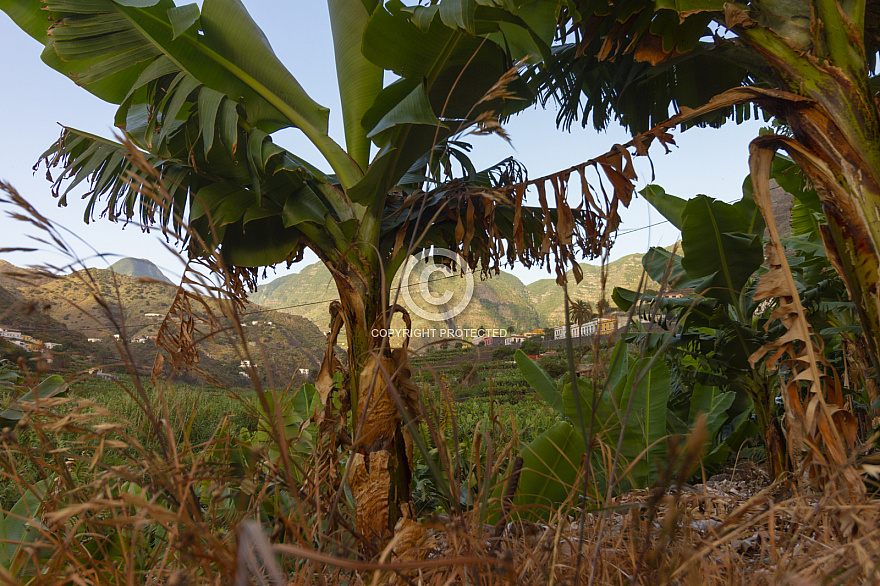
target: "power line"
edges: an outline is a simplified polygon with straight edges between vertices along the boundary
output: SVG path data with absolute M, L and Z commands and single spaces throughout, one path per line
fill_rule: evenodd
M 618 232 L 617 236 L 627 235 L 628 234 L 639 231 L 659 225 L 663 224 L 670 223 L 669 220 L 666 220 L 654 223 L 622 232 Z

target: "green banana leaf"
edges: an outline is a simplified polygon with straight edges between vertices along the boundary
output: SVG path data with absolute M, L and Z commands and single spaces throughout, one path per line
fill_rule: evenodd
M 566 500 L 575 488 L 582 458 L 585 452 L 585 445 L 580 434 L 569 422 L 564 421 L 558 423 L 526 445 L 522 446 L 523 466 L 516 495 L 513 500 L 515 513 L 524 519 L 546 519 L 549 513 L 560 503 Z
M 547 403 L 548 405 L 561 414 L 565 415 L 566 411 L 563 406 L 563 398 L 555 382 L 537 363 L 522 352 L 522 350 L 517 350 L 514 356 L 514 359 L 523 377 L 532 389 L 536 391 Z
M 16 400 L 0 414 L 0 424 L 5 425 L 13 425 L 23 418 L 26 412 L 26 405 L 33 403 L 39 399 L 48 399 L 66 391 L 68 387 L 64 379 L 58 375 L 51 375 L 40 382 L 36 388 L 24 394 Z
M 643 354 L 633 361 L 626 378 L 618 383 L 611 392 L 615 403 L 619 425 L 617 434 L 622 426 L 621 458 L 631 466 L 631 473 L 620 480 L 620 491 L 632 487 L 649 487 L 657 477 L 657 460 L 661 460 L 665 452 L 665 443 L 661 441 L 666 435 L 666 412 L 671 389 L 671 379 L 669 371 L 662 357 L 658 357 L 650 364 L 651 356 Z M 612 433 L 610 439 L 614 446 L 620 437 Z M 632 405 L 627 416 L 627 405 Z
M 24 562 L 19 555 L 23 547 L 35 541 L 39 535 L 39 511 L 42 503 L 52 479 L 47 479 L 35 483 L 31 489 L 26 490 L 22 496 L 5 514 L 0 513 L 0 554 L 0 566 L 11 571 Z

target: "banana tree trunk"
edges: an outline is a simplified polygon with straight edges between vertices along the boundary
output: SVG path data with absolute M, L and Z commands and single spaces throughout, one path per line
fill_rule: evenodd
M 788 452 L 787 441 L 778 418 L 773 413 L 774 398 L 776 394 L 767 381 L 754 378 L 748 389 L 760 430 L 767 460 L 767 464 L 771 477 L 775 479 L 780 477 L 783 473 L 790 470 Z
M 854 86 L 841 83 L 836 89 L 842 93 L 849 93 L 849 107 L 827 96 L 812 96 L 825 106 L 828 117 L 818 117 L 808 114 L 788 116 L 789 122 L 798 141 L 818 157 L 818 161 L 805 156 L 794 156 L 817 185 L 827 223 L 823 236 L 831 262 L 844 278 L 852 300 L 856 305 L 867 341 L 876 366 L 878 349 L 880 345 L 880 178 L 877 174 L 880 170 L 880 130 L 872 95 L 858 93 Z
M 395 525 L 400 517 L 402 505 L 409 501 L 411 472 L 405 444 L 400 410 L 401 398 L 411 405 L 415 400 L 409 380 L 405 349 L 390 349 L 389 340 L 375 334 L 384 327 L 382 317 L 388 314 L 380 287 L 381 280 L 376 267 L 343 261 L 328 265 L 333 274 L 340 298 L 342 316 L 347 336 L 348 368 L 348 382 L 352 409 L 349 424 L 353 445 L 348 481 L 356 505 L 356 526 L 359 534 L 374 547 L 381 548 L 393 534 Z

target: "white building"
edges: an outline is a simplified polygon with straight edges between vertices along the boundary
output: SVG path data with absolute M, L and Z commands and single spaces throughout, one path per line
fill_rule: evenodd
M 310 369 L 306 368 L 299 368 L 298 370 L 299 374 L 306 375 L 307 377 L 310 373 Z
M 8 339 L 21 339 L 22 335 L 20 331 L 16 330 L 4 329 L 0 329 L 0 337 Z
M 599 319 L 597 318 L 583 324 L 578 328 L 577 324 L 571 324 L 571 334 L 573 339 L 577 339 L 579 337 L 583 338 L 595 335 L 599 329 Z M 556 326 L 554 330 L 554 339 L 564 339 L 566 336 L 566 325 Z
M 515 335 L 504 338 L 504 344 L 509 345 L 520 344 L 526 340 L 525 336 L 520 336 Z
M 586 337 L 591 336 L 596 334 L 598 330 L 599 319 L 598 318 L 586 323 L 581 325 L 581 336 Z

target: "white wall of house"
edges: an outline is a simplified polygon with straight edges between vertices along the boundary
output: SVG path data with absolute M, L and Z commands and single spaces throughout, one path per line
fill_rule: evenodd
M 22 335 L 20 331 L 14 330 L 0 329 L 0 337 L 11 339 L 21 339 Z

